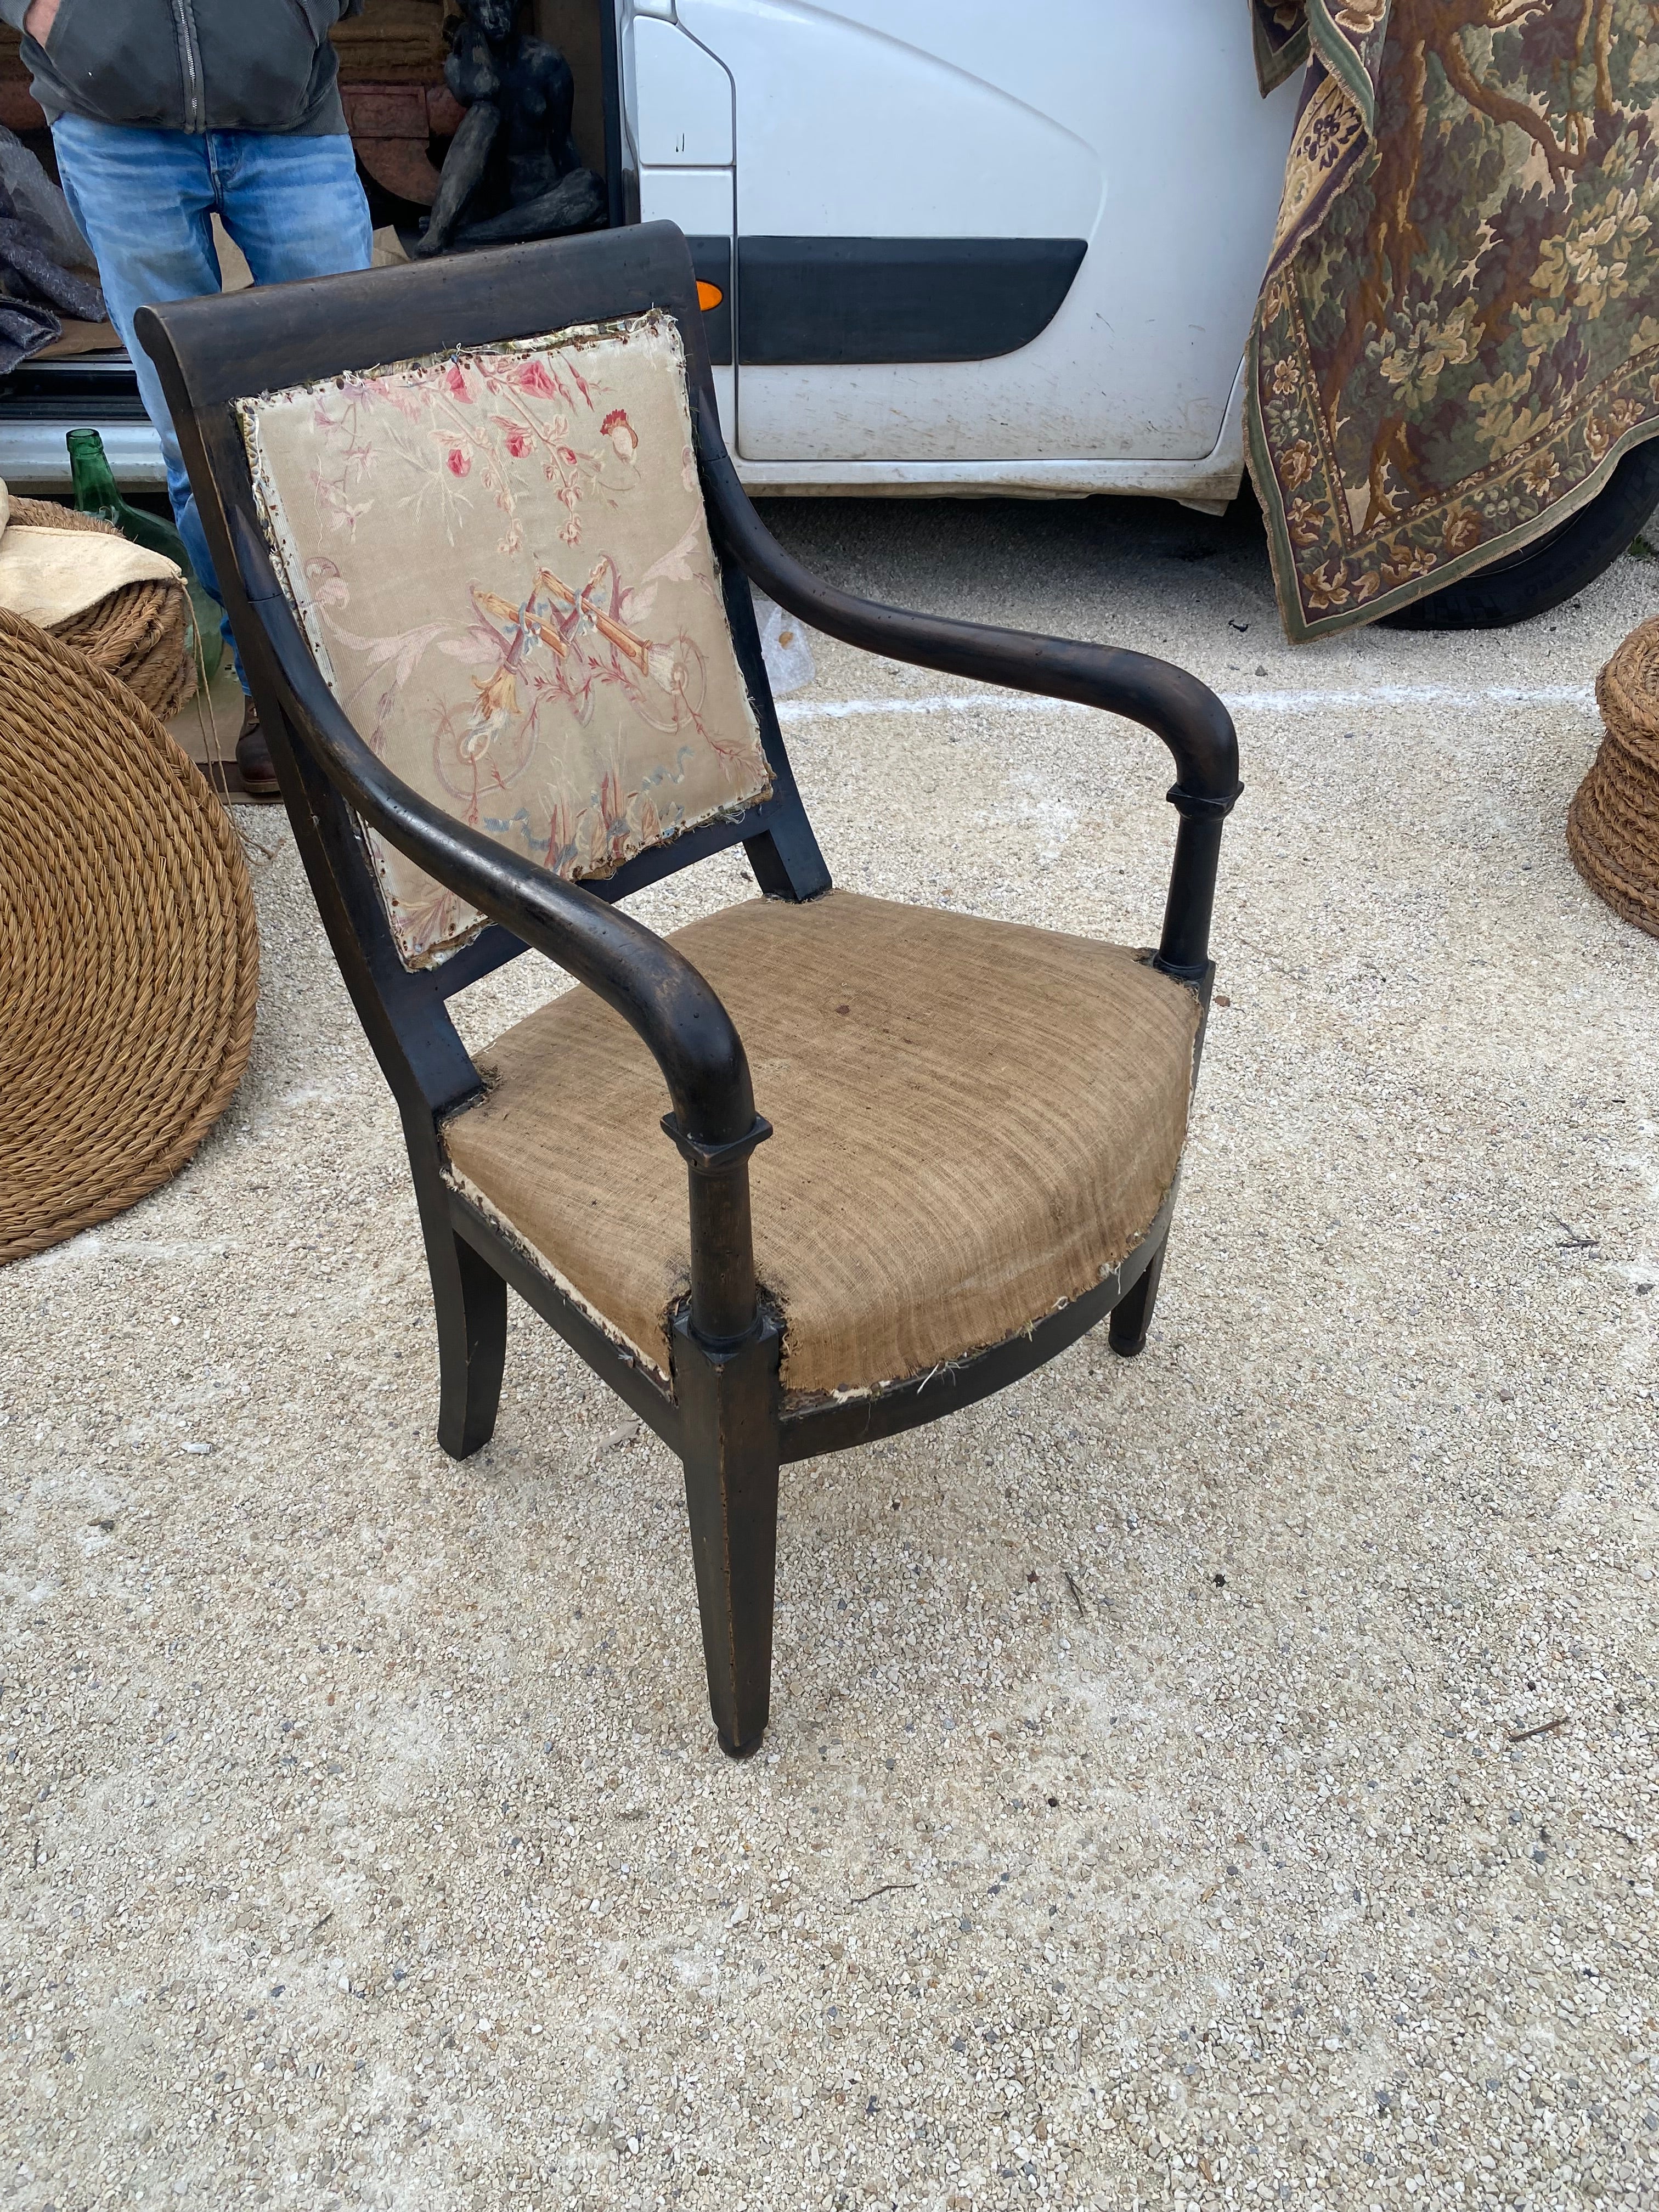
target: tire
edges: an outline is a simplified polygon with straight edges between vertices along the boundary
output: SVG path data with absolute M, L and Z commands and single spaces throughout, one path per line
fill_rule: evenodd
M 1562 605 L 1605 572 L 1627 549 L 1659 503 L 1659 438 L 1645 442 L 1621 459 L 1604 489 L 1562 525 L 1522 550 L 1381 619 L 1382 626 L 1410 629 L 1454 631 L 1509 627 Z

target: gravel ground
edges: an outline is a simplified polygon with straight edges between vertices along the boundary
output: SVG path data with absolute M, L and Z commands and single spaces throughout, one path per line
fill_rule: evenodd
M 1231 828 L 1214 938 L 1222 970 L 1172 1255 L 1148 1352 L 1117 1364 L 1099 1334 L 1004 1396 L 899 1441 L 786 1470 L 775 1720 L 760 1759 L 726 1763 L 708 1721 L 677 1467 L 516 1304 L 497 1438 L 465 1467 L 439 1453 L 429 1306 L 395 1120 L 333 970 L 280 816 L 250 811 L 265 973 L 255 1060 L 231 1112 L 185 1175 L 116 1223 L 0 1276 L 5 1336 L 0 2198 L 16 2206 L 540 2207 L 1498 2206 L 1659 2203 L 1659 1922 L 1656 1922 L 1659 949 L 1604 909 L 1567 864 L 1562 817 L 1598 735 L 1577 690 L 1659 595 L 1659 569 L 1631 558 L 1571 610 L 1513 634 L 1462 639 L 1372 632 L 1294 654 L 1279 641 L 1259 534 L 1158 505 L 778 507 L 776 526 L 829 574 L 908 601 L 1164 651 L 1236 697 L 1249 792 Z M 1154 933 L 1170 834 L 1163 753 L 1123 724 L 991 703 L 903 712 L 957 687 L 817 642 L 817 677 L 788 704 L 790 743 L 833 868 L 849 884 L 1143 941 Z M 550 988 L 545 970 L 477 986 L 461 1016 L 478 1042 Z M 669 924 L 745 888 L 726 862 L 639 902 Z

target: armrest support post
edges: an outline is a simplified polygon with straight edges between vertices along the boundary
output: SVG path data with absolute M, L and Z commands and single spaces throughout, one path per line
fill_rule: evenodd
M 1208 964 L 1208 939 L 1222 830 L 1232 801 L 1192 793 L 1177 783 L 1166 795 L 1180 816 L 1162 934 L 1155 964 L 1168 974 L 1195 985 L 1201 982 Z
M 685 1138 L 674 1115 L 663 1119 L 662 1127 L 680 1151 L 688 1165 L 691 1234 L 690 1328 L 710 1350 L 729 1349 L 750 1336 L 758 1319 L 747 1162 L 754 1149 L 773 1133 L 770 1124 L 758 1115 L 744 1138 L 714 1148 Z
M 709 1350 L 730 1349 L 750 1335 L 757 1322 L 757 1282 L 753 1251 L 750 1183 L 746 1159 L 730 1169 L 710 1174 L 692 1168 L 689 1173 L 691 1249 L 690 1321 L 694 1335 Z

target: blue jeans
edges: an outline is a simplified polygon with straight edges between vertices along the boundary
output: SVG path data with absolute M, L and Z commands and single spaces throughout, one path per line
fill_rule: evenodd
M 134 338 L 133 320 L 137 307 L 219 291 L 221 277 L 209 219 L 216 212 L 261 283 L 366 269 L 371 258 L 371 224 L 349 138 L 343 134 L 295 136 L 230 131 L 198 134 L 107 124 L 66 114 L 52 126 L 62 185 L 72 213 L 96 256 L 109 316 L 131 357 L 143 403 L 161 441 L 173 513 L 188 555 L 203 584 L 219 598 L 216 576 L 155 366 Z M 235 650 L 228 620 L 224 637 Z

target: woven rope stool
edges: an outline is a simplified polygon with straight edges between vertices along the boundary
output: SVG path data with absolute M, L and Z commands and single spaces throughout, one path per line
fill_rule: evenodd
M 170 720 L 196 692 L 196 674 L 189 640 L 190 601 L 182 584 L 156 580 L 125 585 L 93 607 L 52 627 L 49 635 L 86 653 L 94 662 L 122 682 L 161 720 Z M 118 534 L 113 525 L 49 501 L 12 497 L 9 520 L 19 526 Z
M 153 715 L 82 652 L 0 610 L 0 1262 L 40 1250 L 125 1209 L 178 1170 L 212 1127 L 238 1084 L 251 1049 L 258 991 L 258 942 L 248 877 L 239 842 L 217 798 Z
M 1568 853 L 1587 882 L 1623 918 L 1652 934 L 1659 935 L 1659 617 L 1638 626 L 1621 644 L 1597 678 L 1596 695 L 1606 727 L 1603 743 L 1568 812 Z

